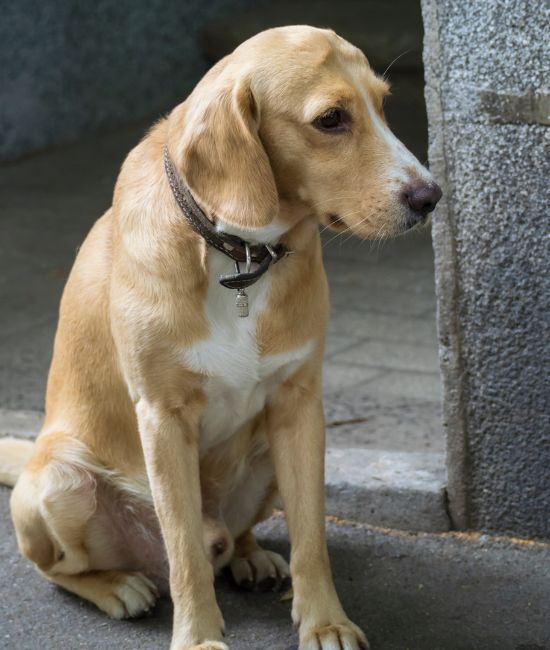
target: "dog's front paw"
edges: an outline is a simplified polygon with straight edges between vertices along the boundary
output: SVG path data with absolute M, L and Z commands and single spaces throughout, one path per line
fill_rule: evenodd
M 235 582 L 241 589 L 266 591 L 283 589 L 287 589 L 290 585 L 290 571 L 287 562 L 277 553 L 258 548 L 243 556 L 235 556 L 230 563 L 230 569 Z
M 300 630 L 300 641 L 299 650 L 369 650 L 369 645 L 366 637 L 359 627 L 348 620 L 341 623 L 321 626 L 305 631 Z
M 172 642 L 170 650 L 229 650 L 228 646 L 222 641 L 211 640 L 209 641 L 204 641 L 198 644 L 188 644 L 184 643 Z
M 205 601 L 200 602 L 195 598 L 196 609 L 192 611 L 184 606 L 183 611 L 179 608 L 175 609 L 174 620 L 174 628 L 170 650 L 228 650 L 228 646 L 223 642 L 225 626 L 221 612 L 216 603 Z

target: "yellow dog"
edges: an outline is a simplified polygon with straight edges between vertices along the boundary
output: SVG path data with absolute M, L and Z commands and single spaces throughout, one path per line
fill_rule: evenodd
M 290 571 L 294 588 L 293 619 L 299 626 L 300 650 L 355 650 L 368 647 L 364 634 L 344 613 L 333 585 L 325 539 L 324 514 L 324 426 L 321 393 L 321 366 L 329 301 L 318 230 L 319 222 L 369 238 L 396 235 L 424 221 L 442 195 L 429 174 L 389 130 L 381 109 L 389 86 L 373 73 L 363 53 L 330 31 L 298 26 L 268 30 L 247 41 L 209 71 L 186 100 L 160 121 L 126 158 L 115 188 L 112 206 L 95 225 L 80 250 L 64 292 L 47 390 L 45 422 L 36 444 L 3 441 L 1 470 L 5 482 L 17 481 L 11 502 L 19 548 L 49 580 L 91 601 L 114 618 L 135 616 L 152 607 L 160 589 L 168 586 L 174 603 L 172 650 L 225 650 L 222 619 L 213 590 L 213 572 L 228 564 L 237 583 L 249 587 L 282 585 L 290 574 L 285 560 L 258 545 L 250 529 L 269 514 L 277 488 L 282 496 L 292 544 Z

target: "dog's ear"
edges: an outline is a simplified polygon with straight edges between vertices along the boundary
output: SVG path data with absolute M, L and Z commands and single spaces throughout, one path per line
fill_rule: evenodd
M 258 134 L 260 111 L 247 79 L 213 78 L 207 74 L 206 82 L 199 85 L 187 101 L 184 113 L 183 138 L 179 148 L 182 173 L 188 186 L 195 197 L 211 215 L 220 218 L 233 225 L 246 229 L 258 228 L 269 224 L 278 213 L 278 195 L 270 162 Z

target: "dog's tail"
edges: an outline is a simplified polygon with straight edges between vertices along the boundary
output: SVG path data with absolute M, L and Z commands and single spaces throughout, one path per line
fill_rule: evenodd
M 33 452 L 34 448 L 34 442 L 29 440 L 24 440 L 7 437 L 0 439 L 0 484 L 13 487 Z

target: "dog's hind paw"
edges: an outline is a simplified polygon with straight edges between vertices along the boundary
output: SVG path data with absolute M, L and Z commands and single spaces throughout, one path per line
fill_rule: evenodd
M 241 589 L 265 591 L 288 589 L 290 585 L 290 571 L 287 562 L 277 553 L 258 548 L 243 556 L 235 556 L 230 563 L 230 569 L 235 582 Z
M 112 572 L 101 586 L 101 592 L 93 599 L 97 606 L 113 618 L 120 619 L 137 617 L 148 612 L 154 605 L 159 595 L 157 588 L 152 581 L 139 572 Z

